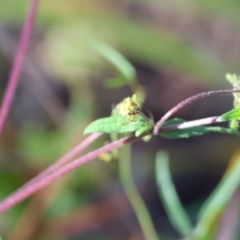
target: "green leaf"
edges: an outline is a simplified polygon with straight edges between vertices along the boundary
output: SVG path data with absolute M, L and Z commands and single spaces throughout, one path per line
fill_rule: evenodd
M 224 133 L 234 135 L 238 137 L 240 137 L 240 133 L 239 131 L 228 128 L 218 127 L 205 127 L 207 131 L 212 132 Z
M 226 76 L 227 81 L 235 88 L 240 86 L 240 82 L 239 77 L 235 74 L 233 74 L 227 73 Z
M 203 135 L 210 132 L 208 131 L 210 130 L 206 130 L 204 126 L 202 127 L 197 127 L 185 129 L 181 129 L 170 131 L 168 131 L 160 133 L 161 136 L 167 138 L 172 139 L 183 138 L 187 138 L 199 136 Z M 186 121 L 184 120 L 179 118 L 175 118 L 168 121 L 163 124 L 163 127 L 166 126 L 174 125 L 183 123 Z
M 109 133 L 114 133 L 112 132 L 119 133 L 125 133 L 134 132 L 139 128 L 141 128 L 145 123 L 141 121 L 131 122 L 130 122 L 125 118 L 121 116 L 117 115 L 114 115 L 114 116 L 103 118 L 97 120 L 93 122 L 85 128 L 84 133 L 85 134 L 98 132 Z
M 167 138 L 174 139 L 183 138 L 187 138 L 200 136 L 208 133 L 215 132 L 221 133 L 225 133 L 233 135 L 240 137 L 240 132 L 236 130 L 227 128 L 220 127 L 204 126 L 199 126 L 201 127 L 196 127 L 185 129 L 181 129 L 170 131 L 168 131 L 160 133 L 161 136 Z M 173 119 L 168 121 L 162 126 L 166 126 L 183 123 L 185 121 L 181 119 Z
M 105 87 L 110 88 L 118 88 L 126 85 L 127 83 L 126 79 L 125 78 L 120 76 L 120 77 L 108 79 L 105 80 L 104 85 Z
M 203 135 L 208 133 L 212 131 L 206 128 L 208 127 L 193 127 L 195 128 L 181 129 L 172 131 L 164 132 L 160 133 L 161 136 L 167 138 L 171 139 L 186 138 L 195 137 Z
M 169 158 L 167 153 L 162 151 L 157 152 L 156 161 L 156 178 L 159 191 L 159 194 L 163 202 L 164 208 L 171 222 L 175 228 L 183 237 L 187 237 L 190 233 L 192 229 L 192 225 L 186 212 L 181 203 L 173 183 L 171 177 L 171 175 L 169 165 Z
M 136 130 L 135 136 L 138 137 L 142 134 L 149 131 L 152 127 L 150 125 L 148 126 L 149 125 L 145 125 Z
M 205 240 L 211 230 L 212 225 L 219 216 L 224 209 L 226 205 L 229 201 L 236 190 L 239 187 L 240 183 L 240 155 L 235 162 L 234 164 L 224 176 L 220 183 L 219 184 L 211 195 L 207 200 L 201 209 L 200 212 L 198 219 L 199 219 L 198 223 L 194 232 L 195 238 L 193 239 L 201 240 Z
M 225 113 L 221 116 L 221 120 L 222 119 L 226 121 L 236 120 L 240 120 L 240 108 L 236 108 L 232 109 L 232 110 Z
M 184 119 L 176 118 L 172 119 L 171 119 L 167 121 L 163 124 L 163 127 L 166 126 L 174 125 L 179 124 L 186 122 Z
M 93 49 L 95 50 L 104 57 L 107 61 L 111 63 L 122 76 L 123 77 L 130 82 L 135 80 L 136 76 L 136 72 L 134 68 L 131 64 L 126 58 L 113 48 L 107 44 L 103 43 L 104 42 L 96 41 L 92 40 L 90 43 Z

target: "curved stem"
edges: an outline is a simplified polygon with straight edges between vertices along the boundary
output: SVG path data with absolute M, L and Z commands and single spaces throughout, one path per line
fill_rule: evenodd
M 223 90 L 211 91 L 200 93 L 196 95 L 190 97 L 179 103 L 165 114 L 157 123 L 154 128 L 153 132 L 154 136 L 158 134 L 160 129 L 166 120 L 167 120 L 175 113 L 183 107 L 198 99 L 215 95 L 226 94 L 238 92 L 240 92 L 240 89 L 231 89 L 229 90 Z
M 18 50 L 10 75 L 8 82 L 7 88 L 4 95 L 1 109 L 0 110 L 0 135 L 1 135 L 5 121 L 8 115 L 14 96 L 19 80 L 21 70 L 22 70 L 23 63 L 26 51 L 29 44 L 29 41 L 33 26 L 38 6 L 39 0 L 32 0 L 31 6 L 29 12 L 22 34 Z
M 153 240 L 158 240 L 159 238 L 157 234 L 152 221 L 149 213 L 145 204 L 143 200 L 139 194 L 132 177 L 131 167 L 130 146 L 129 144 L 122 149 L 121 154 L 119 154 L 119 173 L 121 182 L 125 192 L 135 212 L 137 217 L 144 236 L 144 239 Z

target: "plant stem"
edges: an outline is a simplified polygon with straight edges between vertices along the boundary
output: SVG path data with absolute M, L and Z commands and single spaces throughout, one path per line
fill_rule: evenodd
M 60 168 L 59 167 L 69 161 L 72 157 L 86 146 L 92 140 L 100 134 L 96 133 L 97 134 L 89 137 L 82 143 L 68 153 L 59 160 L 38 176 L 27 183 L 4 200 L 0 204 L 0 213 L 4 212 L 13 206 L 14 206 L 20 202 L 51 183 L 52 182 L 63 175 L 74 170 L 76 168 L 87 162 L 92 160 L 97 157 L 101 154 L 121 147 L 136 140 L 138 140 L 150 133 L 145 133 L 138 137 L 132 136 L 123 138 L 93 151 L 67 164 Z M 167 131 L 171 131 L 176 130 L 180 128 L 200 126 L 200 124 L 209 124 L 220 121 L 220 117 L 210 117 L 212 118 L 201 119 L 193 121 L 187 122 L 177 125 L 168 126 L 161 128 L 161 132 Z
M 138 139 L 140 138 L 133 137 L 126 137 L 114 142 L 109 144 L 89 153 L 84 156 L 77 159 L 67 164 L 62 167 L 38 180 L 29 186 L 20 191 L 17 191 L 10 196 L 12 197 L 7 198 L 0 203 L 0 213 L 2 213 L 14 206 L 20 202 L 33 194 L 39 190 L 45 187 L 60 177 L 72 171 L 79 166 L 80 166 L 94 159 L 100 155 L 101 154 L 112 150 L 123 146 L 126 144 Z
M 33 184 L 42 178 L 43 178 L 52 172 L 56 171 L 58 169 L 62 166 L 66 164 L 68 162 L 75 156 L 88 146 L 94 141 L 102 135 L 101 133 L 95 133 L 93 134 L 92 134 L 75 147 L 70 151 L 58 160 L 55 162 L 42 172 L 36 176 L 32 179 L 17 190 L 14 194 L 21 191 L 26 188 Z M 6 198 L 6 200 L 12 197 L 13 193 Z
M 25 55 L 29 42 L 30 37 L 34 23 L 35 18 L 37 9 L 38 7 L 39 0 L 32 0 L 31 5 L 25 25 L 22 34 L 18 50 L 10 75 L 8 82 L 7 88 L 4 95 L 2 103 L 2 106 L 0 110 L 0 135 L 1 135 L 5 121 L 8 115 L 14 96 L 19 80 L 20 75 L 22 68 Z
M 159 238 L 157 234 L 153 224 L 149 213 L 145 204 L 143 200 L 139 194 L 132 177 L 131 168 L 130 145 L 126 145 L 122 150 L 120 155 L 119 153 L 119 173 L 121 182 L 125 192 L 135 212 L 137 217 L 145 239 L 148 240 L 158 240 Z
M 211 91 L 200 93 L 190 97 L 179 103 L 165 114 L 157 123 L 154 128 L 153 134 L 156 135 L 157 135 L 160 129 L 166 120 L 167 120 L 175 113 L 183 107 L 189 104 L 198 99 L 215 95 L 226 94 L 237 92 L 240 92 L 240 89 L 232 89 L 228 90 L 221 90 Z

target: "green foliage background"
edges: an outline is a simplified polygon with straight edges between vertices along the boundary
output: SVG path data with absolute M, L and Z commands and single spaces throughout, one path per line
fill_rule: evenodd
M 195 89 L 200 90 L 230 88 L 224 77 L 227 71 L 239 73 L 240 56 L 238 56 L 240 3 L 236 0 L 224 1 L 193 1 L 187 0 L 151 1 L 69 0 L 40 1 L 35 30 L 29 50 L 28 57 L 42 76 L 57 85 L 64 86 L 68 94 L 68 103 L 64 105 L 63 124 L 57 124 L 49 118 L 48 114 L 36 121 L 23 112 L 16 95 L 16 101 L 0 143 L 1 156 L 0 167 L 0 198 L 3 199 L 78 143 L 84 139 L 83 130 L 94 119 L 110 115 L 112 105 L 117 103 L 129 95 L 129 89 L 123 88 L 119 90 L 103 88 L 104 84 L 109 86 L 110 82 L 104 80 L 118 77 L 122 69 L 116 69 L 93 48 L 90 43 L 100 40 L 115 48 L 136 66 L 136 75 L 141 78 L 147 91 L 147 96 L 153 96 L 155 101 L 150 110 L 155 110 L 162 106 L 161 112 L 167 109 L 185 96 L 180 90 L 185 89 L 189 97 Z M 119 186 L 116 163 L 105 164 L 101 161 L 94 161 L 55 183 L 35 196 L 0 216 L 0 234 L 5 239 L 70 239 L 74 236 L 78 239 L 142 239 L 138 224 L 134 216 L 130 220 L 130 224 L 126 223 L 128 214 L 133 215 L 131 208 L 123 196 L 122 190 Z M 154 164 L 153 159 L 159 148 L 169 152 L 172 163 L 173 181 L 183 184 L 188 192 L 188 181 L 178 181 L 178 176 L 201 175 L 210 177 L 219 176 L 211 186 L 200 186 L 207 191 L 195 198 L 183 201 L 192 221 L 196 221 L 198 210 L 220 179 L 229 160 L 239 147 L 239 139 L 228 136 L 221 137 L 217 135 L 203 136 L 201 140 L 154 140 L 144 146 L 139 143 L 134 144 L 133 161 L 133 174 L 142 194 L 147 202 L 158 232 L 164 240 L 181 238 L 171 226 L 163 212 L 160 201 L 154 204 L 154 199 L 158 199 L 156 186 L 150 193 L 149 181 L 155 181 Z M 0 0 L 0 36 L 4 34 L 2 27 L 8 32 L 11 39 L 17 43 L 29 6 L 29 1 Z M 0 60 L 1 91 L 2 93 L 10 70 L 8 66 L 12 59 L 7 49 L 0 45 Z M 152 91 L 151 80 L 141 75 L 143 68 L 156 73 L 156 81 L 165 81 L 166 88 L 158 89 L 157 93 Z M 205 112 L 199 108 L 200 112 L 207 115 L 221 114 L 226 111 L 226 106 L 231 107 L 231 101 L 227 99 L 225 105 L 213 104 L 212 112 Z M 164 101 L 159 102 L 158 98 L 161 93 L 168 92 L 170 86 L 179 82 L 184 85 L 177 88 L 179 92 L 170 92 Z M 90 150 L 100 146 L 109 139 L 105 136 L 87 150 Z M 191 120 L 199 115 L 190 114 L 191 108 L 185 112 Z M 25 115 L 24 124 L 19 126 L 19 115 Z M 21 79 L 21 85 L 25 86 L 24 79 L 30 77 L 24 72 Z M 108 230 L 112 226 L 121 226 L 120 230 Z M 39 97 L 44 98 L 44 92 L 35 87 L 39 92 Z M 106 211 L 110 208 L 115 210 L 111 214 Z M 135 71 L 129 73 L 135 78 Z M 175 76 L 175 81 L 167 76 Z M 116 209 L 121 206 L 120 214 Z M 157 212 L 158 218 L 153 214 Z

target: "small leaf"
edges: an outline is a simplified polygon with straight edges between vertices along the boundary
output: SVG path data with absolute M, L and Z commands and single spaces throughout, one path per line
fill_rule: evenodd
M 113 116 L 99 119 L 93 122 L 85 128 L 84 133 L 84 134 L 91 133 L 99 132 L 108 133 L 114 133 L 112 132 L 119 133 L 124 133 L 135 132 L 138 128 L 142 127 L 144 123 L 140 121 L 132 122 L 130 122 L 125 118 L 121 116 L 117 115 L 115 116 Z
M 224 133 L 234 135 L 238 137 L 240 137 L 240 133 L 239 131 L 228 128 L 218 127 L 205 127 L 209 132 L 213 132 Z
M 206 127 L 193 127 L 195 128 L 182 129 L 171 131 L 164 132 L 160 133 L 161 136 L 167 138 L 173 139 L 182 138 L 187 138 L 200 136 L 206 134 L 210 132 Z
M 199 126 L 201 127 L 196 127 L 185 129 L 181 129 L 170 131 L 168 131 L 160 133 L 161 136 L 164 137 L 172 139 L 185 138 L 195 137 L 203 135 L 208 133 L 215 132 L 221 133 L 225 133 L 233 135 L 240 137 L 240 132 L 236 130 L 228 128 L 219 127 L 203 126 Z M 166 126 L 183 123 L 185 121 L 181 119 L 173 119 L 168 121 L 162 126 Z
M 240 83 L 239 77 L 235 74 L 233 74 L 227 73 L 226 76 L 227 81 L 231 84 L 234 88 L 239 87 Z
M 236 120 L 240 120 L 240 108 L 234 108 L 236 109 L 232 109 L 231 111 L 225 113 L 221 116 L 221 120 L 222 119 L 226 121 Z
M 205 127 L 193 127 L 195 128 L 181 129 L 170 131 L 168 131 L 160 133 L 161 136 L 166 138 L 173 139 L 182 138 L 186 138 L 198 136 L 208 133 L 208 130 L 206 133 L 206 130 L 202 129 Z M 179 118 L 175 118 L 168 121 L 163 124 L 163 127 L 166 126 L 174 125 L 183 123 L 186 121 L 184 120 Z
M 191 231 L 192 227 L 191 222 L 184 208 L 183 207 L 179 198 L 176 190 L 171 178 L 171 171 L 170 173 L 168 154 L 162 151 L 157 152 L 156 161 L 156 177 L 158 188 L 159 194 L 162 200 L 164 207 L 165 210 L 170 220 L 175 228 L 183 237 L 187 237 Z
M 104 83 L 104 86 L 108 88 L 118 88 L 126 85 L 127 83 L 126 79 L 122 77 L 118 77 L 116 78 L 106 79 Z
M 136 130 L 135 136 L 138 137 L 142 134 L 150 130 L 151 128 L 150 124 L 149 127 L 147 124 L 146 126 L 142 126 L 142 127 Z
M 175 119 L 171 119 L 167 121 L 163 124 L 163 127 L 166 126 L 174 125 L 179 124 L 186 122 L 185 120 L 178 118 L 173 118 Z

